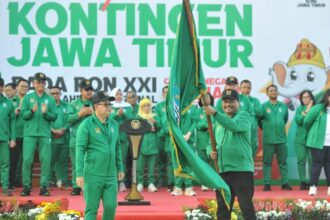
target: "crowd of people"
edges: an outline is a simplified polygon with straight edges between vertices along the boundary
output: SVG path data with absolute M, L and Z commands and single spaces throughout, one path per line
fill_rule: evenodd
M 131 175 L 131 154 L 127 134 L 117 127 L 126 120 L 137 117 L 146 120 L 151 126 L 151 131 L 145 132 L 137 164 L 137 188 L 140 193 L 146 188 L 149 192 L 157 192 L 159 187 L 167 187 L 171 195 L 176 196 L 182 195 L 195 196 L 192 180 L 174 176 L 171 153 L 172 145 L 166 118 L 166 98 L 168 87 L 164 86 L 162 90 L 163 101 L 153 105 L 150 99 L 144 97 L 138 104 L 138 94 L 134 91 L 129 91 L 124 95 L 120 88 L 113 89 L 110 96 L 103 92 L 95 92 L 89 79 L 79 82 L 80 96 L 69 104 L 61 100 L 62 90 L 56 86 L 46 89 L 46 74 L 36 72 L 32 83 L 34 91 L 29 91 L 29 83 L 25 78 L 7 84 L 0 78 L 0 156 L 2 195 L 11 196 L 14 189 L 22 184 L 21 196 L 29 196 L 31 192 L 31 167 L 37 149 L 41 166 L 40 183 L 40 196 L 49 196 L 51 187 L 58 187 L 65 190 L 71 190 L 71 196 L 80 196 L 82 187 L 85 187 L 85 199 L 91 215 L 95 215 L 95 203 L 102 195 L 94 185 L 103 185 L 114 191 L 124 192 L 130 187 Z M 258 145 L 258 129 L 262 129 L 264 191 L 270 191 L 272 183 L 271 175 L 273 158 L 276 157 L 281 177 L 281 190 L 293 190 L 288 181 L 287 154 L 287 136 L 286 127 L 288 119 L 288 109 L 286 104 L 278 100 L 278 91 L 275 85 L 267 86 L 266 93 L 269 100 L 262 104 L 257 98 L 251 96 L 252 84 L 249 80 L 242 80 L 240 84 L 235 76 L 231 76 L 226 79 L 222 98 L 215 104 L 211 95 L 211 106 L 203 107 L 201 100 L 196 100 L 195 106 L 191 108 L 181 118 L 182 130 L 184 138 L 200 157 L 207 163 L 214 167 L 213 159 L 218 159 L 220 174 L 230 187 L 233 197 L 237 196 L 244 216 L 248 219 L 253 219 L 254 211 L 252 202 L 254 182 L 253 178 L 254 168 L 253 162 L 256 156 Z M 330 119 L 330 89 L 321 94 L 323 98 L 320 102 L 316 101 L 311 91 L 305 90 L 300 95 L 301 104 L 297 109 L 294 117 L 297 127 L 295 142 L 298 172 L 301 183 L 300 190 L 309 190 L 309 195 L 316 195 L 321 170 L 324 166 L 328 187 L 330 184 Z M 211 149 L 208 130 L 207 115 L 211 115 L 217 147 L 217 152 Z M 231 214 L 225 212 L 226 205 L 217 191 L 218 206 L 222 210 L 218 214 L 224 218 Z M 69 165 L 70 159 L 72 168 L 71 181 L 69 177 Z M 109 201 L 109 210 L 114 210 L 113 202 Z M 201 186 L 201 190 L 208 190 L 207 186 Z M 247 182 L 239 181 L 243 177 Z M 89 174 L 93 178 L 86 178 Z

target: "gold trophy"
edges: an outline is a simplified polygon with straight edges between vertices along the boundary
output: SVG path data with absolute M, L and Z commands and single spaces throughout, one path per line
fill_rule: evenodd
M 126 201 L 122 201 L 118 202 L 118 205 L 151 205 L 150 201 L 143 201 L 144 198 L 137 189 L 137 160 L 139 155 L 144 133 L 145 133 L 151 130 L 151 126 L 146 120 L 140 119 L 130 119 L 125 121 L 124 121 L 120 127 L 120 131 L 121 130 L 126 132 L 129 140 L 129 144 L 131 148 L 132 156 L 132 179 L 131 188 L 128 194 L 125 198 Z

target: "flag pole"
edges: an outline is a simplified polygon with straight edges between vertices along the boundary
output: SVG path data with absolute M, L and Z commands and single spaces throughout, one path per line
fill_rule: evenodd
M 210 115 L 205 115 L 207 116 L 208 128 L 209 133 L 211 142 L 212 150 L 212 151 L 217 152 L 216 149 L 216 144 L 214 135 L 213 126 L 211 120 Z M 204 106 L 207 106 L 211 104 L 210 102 L 210 98 L 208 94 L 203 94 L 202 97 L 202 102 Z M 217 172 L 218 173 L 219 173 L 218 158 L 216 158 L 213 160 L 215 168 Z

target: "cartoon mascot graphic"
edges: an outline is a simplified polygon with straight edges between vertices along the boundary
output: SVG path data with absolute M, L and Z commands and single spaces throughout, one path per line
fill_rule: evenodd
M 307 39 L 302 39 L 300 43 L 297 46 L 295 52 L 291 56 L 287 64 L 281 61 L 276 62 L 273 66 L 274 67 L 269 69 L 269 74 L 272 78 L 272 83 L 278 87 L 278 91 L 280 96 L 284 97 L 289 109 L 293 111 L 299 104 L 298 97 L 301 91 L 307 89 L 312 91 L 314 95 L 320 94 L 321 91 L 330 86 L 330 69 L 328 66 L 326 69 L 323 57 L 319 49 L 312 43 Z

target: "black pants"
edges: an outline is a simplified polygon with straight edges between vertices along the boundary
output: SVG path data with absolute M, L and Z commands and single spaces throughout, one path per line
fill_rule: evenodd
M 317 149 L 311 148 L 312 161 L 311 178 L 311 185 L 313 185 L 317 186 L 318 185 L 319 177 L 323 166 L 324 168 L 325 174 L 327 182 L 327 185 L 330 186 L 330 147 L 325 145 L 323 149 Z
M 252 199 L 254 194 L 254 185 L 253 172 L 227 172 L 220 174 L 223 179 L 228 185 L 231 191 L 231 200 L 229 206 L 229 211 L 224 199 L 221 194 L 217 189 L 216 195 L 218 206 L 217 214 L 218 220 L 230 220 L 234 202 L 236 196 L 237 196 L 239 205 L 245 220 L 256 220 L 256 215 Z
M 10 148 L 10 163 L 9 180 L 9 185 L 10 187 L 14 187 L 15 186 L 16 172 L 19 159 L 22 155 L 22 149 L 23 139 L 21 138 L 17 138 L 16 141 L 16 145 L 14 148 Z

